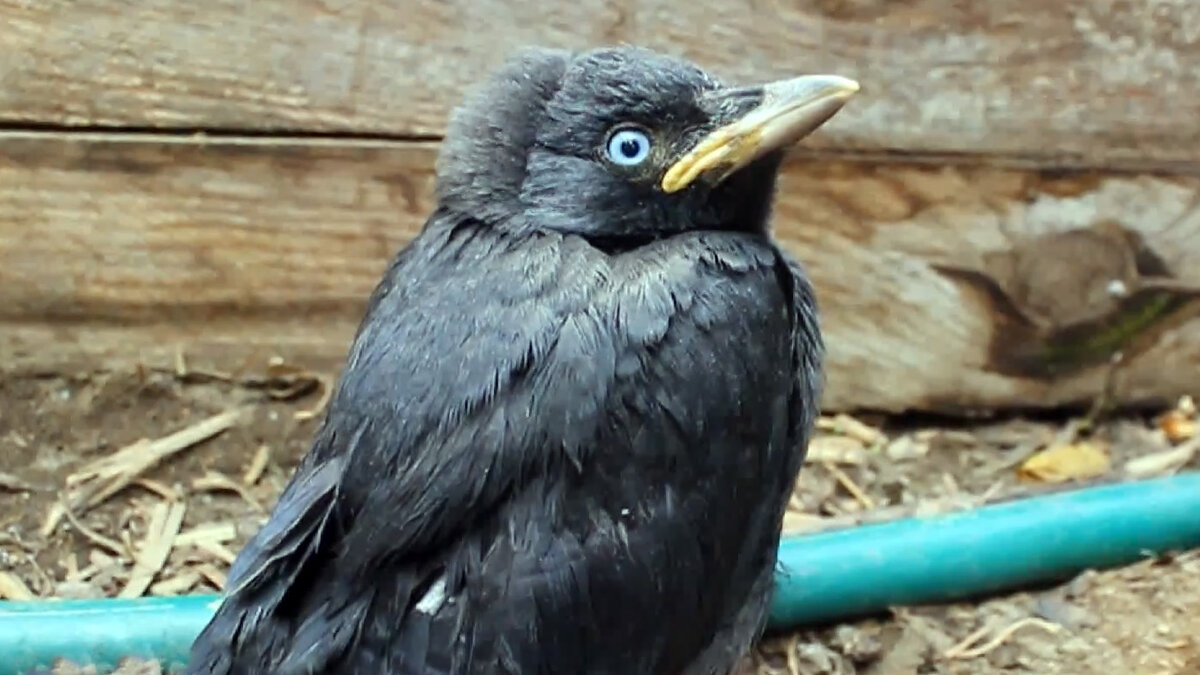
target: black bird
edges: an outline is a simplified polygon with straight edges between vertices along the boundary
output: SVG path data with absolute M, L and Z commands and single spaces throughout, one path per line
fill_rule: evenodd
M 823 354 L 813 291 L 800 266 L 773 242 L 767 223 L 784 148 L 829 119 L 858 88 L 852 80 L 815 75 L 751 87 L 728 87 L 693 65 L 638 48 L 622 47 L 576 53 L 532 48 L 513 58 L 454 113 L 437 165 L 436 207 L 419 236 L 398 253 L 372 297 L 314 443 L 266 523 L 234 562 L 223 602 L 192 648 L 190 673 L 454 673 L 665 675 L 724 673 L 734 667 L 763 629 L 785 504 L 802 461 L 817 406 Z

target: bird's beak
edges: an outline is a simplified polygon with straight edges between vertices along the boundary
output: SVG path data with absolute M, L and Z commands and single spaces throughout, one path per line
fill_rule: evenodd
M 668 168 L 661 181 L 661 189 L 668 194 L 687 188 L 702 174 L 708 174 L 720 181 L 769 152 L 792 145 L 831 118 L 860 87 L 855 80 L 833 75 L 811 75 L 770 83 L 761 87 L 761 102 L 744 114 L 704 136 L 695 146 Z

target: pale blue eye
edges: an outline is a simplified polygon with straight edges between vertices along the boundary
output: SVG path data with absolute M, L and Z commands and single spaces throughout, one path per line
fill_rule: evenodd
M 651 148 L 651 140 L 645 132 L 635 129 L 623 129 L 611 135 L 607 143 L 606 152 L 609 160 L 616 164 L 624 166 L 633 166 L 642 163 L 649 156 Z

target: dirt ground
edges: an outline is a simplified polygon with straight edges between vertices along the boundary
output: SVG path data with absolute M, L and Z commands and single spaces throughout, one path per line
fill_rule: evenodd
M 10 598 L 206 593 L 219 589 L 233 554 L 261 522 L 307 445 L 315 425 L 312 412 L 321 402 L 320 384 L 306 373 L 276 366 L 263 377 L 144 370 L 69 378 L 0 379 L 0 595 Z M 975 604 L 896 609 L 890 616 L 768 639 L 747 669 L 765 673 L 905 675 L 919 673 L 1153 674 L 1200 673 L 1200 551 L 1106 572 L 1088 572 L 1063 586 L 999 597 Z M 969 426 L 926 424 L 902 427 L 879 420 L 825 419 L 799 483 L 787 529 L 808 530 L 940 504 L 966 504 L 1028 488 L 1029 481 L 1101 480 L 1129 471 L 1128 461 L 1144 476 L 1195 466 L 1193 411 L 1184 406 L 1167 417 L 1102 421 L 1087 437 L 1072 433 L 1069 421 L 1010 419 Z M 235 407 L 245 408 L 241 419 L 218 415 Z

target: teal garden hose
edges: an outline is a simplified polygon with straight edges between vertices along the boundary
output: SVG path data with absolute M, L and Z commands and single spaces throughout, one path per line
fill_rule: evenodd
M 771 627 L 778 629 L 833 621 L 880 612 L 892 606 L 938 603 L 1068 578 L 1082 570 L 1128 564 L 1148 555 L 1200 547 L 1200 471 L 1167 478 L 1090 488 L 994 505 L 955 514 L 910 519 L 831 532 L 785 538 L 780 547 L 776 590 L 771 609 Z M 159 659 L 165 668 L 177 668 L 185 661 L 190 644 L 215 610 L 216 595 L 125 600 L 0 602 L 0 675 L 49 667 L 59 657 L 105 670 L 128 656 Z

